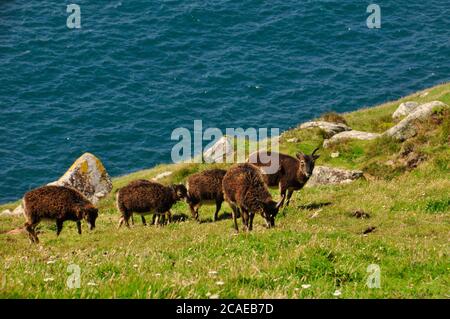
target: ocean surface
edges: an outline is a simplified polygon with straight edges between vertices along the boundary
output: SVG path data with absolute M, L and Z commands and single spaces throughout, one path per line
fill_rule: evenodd
M 192 129 L 194 120 L 203 120 L 203 127 L 257 127 L 277 127 L 284 130 L 328 111 L 349 111 L 395 99 L 421 89 L 450 80 L 450 0 L 376 1 L 381 8 L 381 29 L 368 29 L 366 7 L 374 1 L 317 0 L 225 1 L 164 1 L 126 0 L 16 1 L 1 0 L 0 9 L 0 203 L 20 198 L 28 190 L 56 179 L 84 152 L 92 152 L 101 159 L 112 177 L 170 161 L 171 148 L 178 142 L 170 140 L 172 131 L 180 126 Z M 67 16 L 66 5 L 74 2 L 81 7 L 81 29 L 69 29 L 66 25 Z

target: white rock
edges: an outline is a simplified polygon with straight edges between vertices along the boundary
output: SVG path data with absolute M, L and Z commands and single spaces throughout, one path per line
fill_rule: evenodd
M 422 98 L 423 98 L 429 95 L 429 92 L 428 91 L 423 93 L 419 96 Z
M 305 187 L 311 187 L 319 185 L 342 184 L 350 183 L 351 182 L 362 177 L 363 177 L 363 172 L 358 170 L 349 170 L 337 168 L 322 166 L 316 166 L 311 177 Z
M 397 124 L 385 132 L 384 135 L 392 137 L 398 140 L 402 141 L 414 136 L 416 133 L 414 126 L 412 123 L 413 121 L 418 120 L 424 119 L 429 116 L 433 113 L 433 109 L 437 107 L 444 107 L 448 106 L 444 103 L 439 101 L 434 101 L 420 105 L 411 113 Z
M 393 119 L 397 119 L 401 117 L 406 116 L 413 112 L 419 105 L 419 103 L 412 101 L 408 102 L 405 102 L 400 104 L 396 111 L 392 114 Z
M 332 135 L 345 131 L 349 131 L 352 129 L 351 128 L 344 124 L 340 123 L 335 123 L 323 121 L 309 121 L 311 122 L 302 123 L 304 124 L 300 125 L 300 129 L 304 129 L 317 128 L 315 127 L 322 129 L 328 134 Z
M 90 153 L 85 153 L 75 161 L 63 176 L 56 181 L 48 184 L 49 185 L 69 186 L 75 188 L 87 197 L 94 205 L 102 198 L 109 194 L 112 189 L 112 182 L 108 174 L 101 161 L 97 157 Z
M 154 181 L 156 181 L 168 176 L 169 176 L 173 173 L 170 171 L 166 171 L 164 172 L 163 172 L 157 175 L 153 178 L 151 179 Z
M 11 209 L 5 209 L 7 210 L 3 210 L 0 214 L 0 216 L 11 216 L 13 215 L 13 211 L 9 210 Z
M 330 154 L 331 159 L 332 158 L 336 158 L 339 157 L 340 153 L 338 152 L 334 152 Z
M 100 160 L 92 154 L 88 153 L 85 153 L 75 161 L 62 177 L 55 181 L 46 185 L 68 186 L 75 188 L 87 197 L 94 205 L 102 198 L 108 195 L 112 188 L 112 182 L 106 170 Z M 18 205 L 12 212 L 10 210 L 1 212 L 0 216 L 14 216 L 23 215 L 24 211 L 22 205 Z
M 381 134 L 377 133 L 372 133 L 353 130 L 349 131 L 346 131 L 339 133 L 324 141 L 323 146 L 325 148 L 329 146 L 330 144 L 343 140 L 349 139 L 370 140 L 375 139 L 381 136 Z
M 290 143 L 297 143 L 299 141 L 298 138 L 292 138 L 285 140 Z
M 206 163 L 221 163 L 225 162 L 224 156 L 225 157 L 227 157 L 232 156 L 233 152 L 233 144 L 230 137 L 224 136 L 223 136 L 211 147 L 203 152 L 203 157 Z

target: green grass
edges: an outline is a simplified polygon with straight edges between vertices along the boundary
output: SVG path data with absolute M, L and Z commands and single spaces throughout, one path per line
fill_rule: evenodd
M 150 178 L 168 170 L 174 173 L 160 181 L 166 184 L 183 182 L 189 174 L 213 167 L 227 167 L 226 164 L 185 164 L 162 165 L 113 179 L 113 192 L 99 204 L 100 214 L 95 232 L 88 232 L 84 224 L 84 233 L 79 237 L 74 223 L 67 222 L 61 235 L 57 239 L 54 224 L 41 224 L 40 245 L 31 245 L 25 235 L 0 235 L 0 298 L 206 298 L 217 295 L 221 298 L 334 298 L 333 293 L 338 289 L 343 294 L 338 298 L 448 298 L 450 283 L 449 242 L 450 234 L 450 184 L 449 113 L 441 109 L 432 120 L 418 123 L 419 135 L 404 143 L 384 138 L 368 141 L 347 141 L 326 150 L 321 149 L 318 164 L 363 170 L 367 178 L 347 185 L 306 188 L 294 194 L 290 207 L 283 209 L 277 218 L 275 229 L 265 229 L 260 215 L 256 219 L 253 233 L 234 233 L 231 219 L 224 218 L 217 222 L 211 222 L 214 208 L 206 205 L 200 209 L 201 224 L 194 222 L 184 201 L 175 205 L 172 212 L 187 219 L 164 227 L 142 226 L 138 217 L 133 229 L 116 229 L 119 217 L 114 204 L 114 190 L 137 178 Z M 380 132 L 393 125 L 390 116 L 401 101 L 416 100 L 423 102 L 438 99 L 450 104 L 450 83 L 427 90 L 429 95 L 420 99 L 418 93 L 398 101 L 342 115 L 346 122 L 355 129 Z M 310 152 L 322 143 L 325 134 L 319 130 L 301 130 L 297 128 L 286 132 L 281 139 L 281 151 L 292 154 L 298 151 Z M 378 264 L 381 270 L 381 288 L 369 289 L 366 284 L 369 264 Z M 81 288 L 69 289 L 65 283 L 70 275 L 66 268 L 72 264 L 80 265 L 81 273 Z M 425 160 L 416 167 L 404 166 L 401 153 L 412 152 L 425 155 Z M 0 218 L 0 233 L 22 225 L 23 217 Z M 369 219 L 357 219 L 350 214 L 357 209 L 370 213 Z M 230 216 L 230 208 L 225 203 L 220 215 Z M 363 237 L 362 232 L 370 226 L 376 230 Z M 15 207 L 15 203 L 0 206 L 0 210 Z M 339 152 L 339 157 L 331 158 L 331 152 Z M 294 143 L 286 141 L 294 137 L 299 141 Z M 278 199 L 278 191 L 273 190 L 274 197 Z

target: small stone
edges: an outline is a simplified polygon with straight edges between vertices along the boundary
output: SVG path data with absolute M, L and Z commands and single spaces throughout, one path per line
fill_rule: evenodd
M 224 285 L 225 283 L 222 281 L 217 281 L 216 284 L 220 286 Z
M 330 154 L 331 158 L 335 158 L 339 157 L 340 153 L 338 152 L 334 152 Z
M 340 296 L 342 295 L 340 294 L 342 294 L 340 290 L 336 290 L 333 294 L 333 296 L 337 297 Z
M 309 284 L 303 284 L 300 286 L 304 289 L 308 289 L 312 286 Z
M 299 141 L 298 138 L 291 138 L 286 140 L 288 141 L 286 142 L 293 143 L 297 143 Z
M 312 215 L 309 217 L 312 219 L 317 218 L 319 215 L 319 211 L 316 212 Z

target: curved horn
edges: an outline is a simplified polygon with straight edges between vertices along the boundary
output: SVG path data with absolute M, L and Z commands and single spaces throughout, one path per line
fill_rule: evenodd
M 314 155 L 316 152 L 317 151 L 319 150 L 319 147 L 318 147 L 314 149 L 311 155 Z

